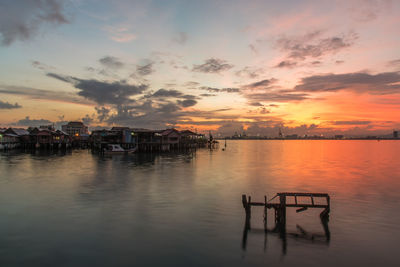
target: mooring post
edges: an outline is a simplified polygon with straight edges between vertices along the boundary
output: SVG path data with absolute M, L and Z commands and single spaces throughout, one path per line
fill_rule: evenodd
M 245 194 L 243 194 L 242 197 L 242 203 L 245 210 L 246 216 L 245 227 L 249 229 L 250 229 L 250 224 L 251 212 L 251 208 L 250 201 L 251 203 L 251 198 L 249 195 L 248 201 Z
M 247 201 L 247 198 L 245 194 L 243 194 L 242 197 L 242 203 L 245 210 L 246 215 L 245 220 L 245 226 L 243 232 L 242 245 L 242 249 L 245 250 L 246 250 L 247 240 L 247 234 L 250 229 L 250 211 L 251 213 L 250 206 L 250 202 L 251 198 L 249 196 L 249 201 Z
M 250 220 L 251 216 L 251 196 L 248 196 L 248 204 L 247 202 L 248 206 L 248 217 Z
M 267 231 L 267 197 L 265 194 L 264 199 L 264 230 Z
M 326 207 L 320 214 L 321 221 L 322 220 L 330 221 L 329 220 L 330 204 L 330 197 L 328 194 L 326 197 L 327 202 L 327 206 Z
M 279 194 L 280 202 L 280 217 L 279 219 L 280 227 L 284 228 L 286 225 L 286 195 L 281 194 L 280 196 Z

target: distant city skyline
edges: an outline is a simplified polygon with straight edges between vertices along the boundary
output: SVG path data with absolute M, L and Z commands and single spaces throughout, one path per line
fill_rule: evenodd
M 209 131 L 224 136 L 245 131 L 252 135 L 277 136 L 279 128 L 286 134 L 311 135 L 316 134 L 358 136 L 391 134 L 395 130 L 400 130 L 400 29 L 400 2 L 387 0 L 321 1 L 151 1 L 37 0 L 5 0 L 0 3 L 0 127 L 23 127 L 53 124 L 59 127 L 69 121 L 82 121 L 92 129 L 120 126 L 156 129 L 171 128 L 196 130 L 205 134 Z

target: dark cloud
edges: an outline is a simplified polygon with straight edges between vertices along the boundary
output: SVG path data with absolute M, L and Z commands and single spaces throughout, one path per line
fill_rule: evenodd
M 258 51 L 255 46 L 256 45 L 250 44 L 249 47 L 251 51 L 255 54 L 258 54 Z
M 172 89 L 171 90 L 163 89 L 159 89 L 154 93 L 149 96 L 154 97 L 162 97 L 166 98 L 171 97 L 180 97 L 184 94 L 182 92 Z
M 175 98 L 179 98 L 189 100 L 193 100 L 199 98 L 193 95 L 184 94 L 181 92 L 177 90 L 173 89 L 164 89 L 162 88 L 153 93 L 148 94 L 144 97 L 147 98 L 155 98 L 162 99 Z
M 45 119 L 30 119 L 30 116 L 26 116 L 25 118 L 20 120 L 15 123 L 14 124 L 14 125 L 19 126 L 28 126 L 37 127 L 43 125 L 49 125 L 53 123 L 49 120 Z
M 124 65 L 125 64 L 118 59 L 118 58 L 111 56 L 106 56 L 100 59 L 99 58 L 99 62 L 104 66 L 111 69 L 118 69 L 123 67 Z
M 65 82 L 71 83 L 76 89 L 79 89 L 78 95 L 85 97 L 87 99 L 92 100 L 101 105 L 106 104 L 112 104 L 119 105 L 128 103 L 132 103 L 134 101 L 129 97 L 140 94 L 146 90 L 148 86 L 143 84 L 139 85 L 131 85 L 127 84 L 123 81 L 108 82 L 91 79 L 92 80 L 86 80 L 68 76 L 64 76 L 52 73 L 48 73 L 47 76 L 55 78 Z
M 18 86 L 14 86 L 0 85 L 0 94 L 6 94 L 22 96 L 31 99 L 50 100 L 64 102 L 78 104 L 76 103 L 83 104 L 92 105 L 93 103 L 82 98 L 78 96 L 72 92 L 66 92 L 54 91 Z
M 298 62 L 291 60 L 283 60 L 278 64 L 273 67 L 278 68 L 289 68 L 289 69 L 297 67 L 304 66 L 316 67 L 321 65 L 322 63 L 321 61 L 317 60 L 312 61 L 305 64 L 298 64 Z
M 44 24 L 64 24 L 69 22 L 63 13 L 63 5 L 64 1 L 58 0 L 2 0 L 0 4 L 0 41 L 2 45 L 9 45 L 17 40 L 25 41 L 33 37 Z
M 156 103 L 150 100 L 148 100 L 140 104 L 128 106 L 124 105 L 118 106 L 115 112 L 109 115 L 105 121 L 106 122 L 111 125 L 127 125 L 133 127 L 140 128 L 142 127 L 159 129 L 174 126 L 177 122 L 184 114 L 180 110 L 182 109 L 178 104 L 170 102 L 161 104 L 160 103 Z
M 94 118 L 90 116 L 87 114 L 86 113 L 85 117 L 84 117 L 81 119 L 84 124 L 86 125 L 90 125 L 94 122 Z
M 366 125 L 371 124 L 371 121 L 333 121 L 332 124 L 335 125 Z
M 292 68 L 297 66 L 297 62 L 293 61 L 286 60 L 282 61 L 274 67 L 277 68 Z
M 185 94 L 187 95 L 183 95 L 181 98 L 189 100 L 200 99 L 199 97 L 193 95 L 189 95 Z
M 264 107 L 262 107 L 259 111 L 260 114 L 267 114 L 271 112 Z
M 57 121 L 52 121 L 45 119 L 31 119 L 30 116 L 27 116 L 23 119 L 21 119 L 11 125 L 17 126 L 30 127 L 36 127 L 43 126 L 52 125 L 56 128 L 54 129 L 59 129 L 61 130 L 62 125 L 64 125 L 68 123 L 69 122 L 64 120 L 64 115 L 61 116 L 59 116 L 59 120 Z
M 312 63 L 310 64 L 315 66 L 316 65 L 321 65 L 322 63 L 323 62 L 317 60 L 317 61 L 310 62 Z
M 291 37 L 281 37 L 276 41 L 276 45 L 280 50 L 288 53 L 287 56 L 288 59 L 300 60 L 304 60 L 308 58 L 317 58 L 323 56 L 327 54 L 333 54 L 338 52 L 343 49 L 351 46 L 357 38 L 357 35 L 353 33 L 341 36 L 336 36 L 325 38 L 319 38 L 323 32 L 320 31 L 314 31 L 316 32 L 309 33 L 303 36 Z
M 220 91 L 220 89 L 218 88 L 216 88 L 203 86 L 198 89 L 209 91 L 207 92 L 211 92 L 215 93 Z
M 95 108 L 97 115 L 97 119 L 101 122 L 105 121 L 109 116 L 111 110 L 109 108 L 103 107 L 95 107 Z
M 177 43 L 182 45 L 186 43 L 188 39 L 188 37 L 186 33 L 184 32 L 179 32 L 172 40 Z
M 259 68 L 249 67 L 247 66 L 242 69 L 236 72 L 235 75 L 239 77 L 241 77 L 253 79 L 257 78 L 262 74 L 264 73 L 263 69 Z
M 130 96 L 136 95 L 141 93 L 147 89 L 147 85 L 132 85 L 126 84 L 122 82 L 113 82 L 111 83 L 94 80 L 78 80 L 78 83 L 74 84 L 75 88 L 82 90 L 77 94 L 79 95 L 96 102 L 100 104 L 121 104 L 128 103 L 133 101 Z
M 188 107 L 193 106 L 197 104 L 197 101 L 192 99 L 188 99 L 184 100 L 178 100 L 177 102 L 180 106 L 184 107 Z
M 97 117 L 97 121 L 105 123 L 109 125 L 122 125 L 139 128 L 142 127 L 159 129 L 176 125 L 178 121 L 187 116 L 190 116 L 191 113 L 183 110 L 183 108 L 190 107 L 196 105 L 197 103 L 193 96 L 187 95 L 188 100 L 185 95 L 180 95 L 176 101 L 169 101 L 167 96 L 172 95 L 162 90 L 161 93 L 165 97 L 157 98 L 139 98 L 136 102 L 129 104 L 124 104 L 111 107 L 96 107 Z
M 197 65 L 193 65 L 192 71 L 196 72 L 211 73 L 219 73 L 230 69 L 234 67 L 233 65 L 227 63 L 227 61 L 220 59 L 215 58 L 211 58 L 206 60 L 204 64 Z
M 249 102 L 248 105 L 258 107 L 265 106 L 259 102 Z
M 238 88 L 216 88 L 203 86 L 203 87 L 198 88 L 201 90 L 205 90 L 212 93 L 226 92 L 227 93 L 239 93 L 240 91 L 240 89 Z
M 309 92 L 316 92 L 337 91 L 345 89 L 357 92 L 369 92 L 379 94 L 384 94 L 400 92 L 400 72 L 388 72 L 375 74 L 375 75 L 362 72 L 357 73 L 333 74 L 316 75 L 302 78 L 300 84 L 296 85 L 294 89 L 298 91 Z
M 47 70 L 54 69 L 54 67 L 50 66 L 39 61 L 35 60 L 36 61 L 32 61 L 32 66 L 35 68 L 42 70 Z
M 336 60 L 335 63 L 337 64 L 341 64 L 345 62 L 346 61 L 340 60 Z
M 300 101 L 305 100 L 309 98 L 309 95 L 304 93 L 296 93 L 280 92 L 276 92 L 270 93 L 264 92 L 266 93 L 258 93 L 246 94 L 245 97 L 251 101 L 258 102 L 283 102 Z
M 248 89 L 268 89 L 271 85 L 277 81 L 277 80 L 273 78 L 271 79 L 266 79 L 253 83 L 243 86 Z
M 221 109 L 213 110 L 213 112 L 222 112 L 232 110 L 231 108 L 223 108 Z
M 151 62 L 150 63 L 143 65 L 137 65 L 136 68 L 136 73 L 141 76 L 144 76 L 152 74 L 154 72 L 153 65 L 155 63 Z
M 204 94 L 200 94 L 200 96 L 205 97 L 209 97 L 216 96 L 216 94 L 211 94 L 208 93 Z
M 240 89 L 238 88 L 224 88 L 220 89 L 220 92 L 235 93 L 241 92 L 240 91 Z
M 61 75 L 53 73 L 49 73 L 45 74 L 49 77 L 50 77 L 60 80 L 64 82 L 70 83 L 74 83 L 76 80 L 75 78 L 68 76 Z
M 0 100 L 0 109 L 15 109 L 22 108 L 22 106 L 17 103 L 13 104 L 12 104 L 8 102 L 4 102 Z

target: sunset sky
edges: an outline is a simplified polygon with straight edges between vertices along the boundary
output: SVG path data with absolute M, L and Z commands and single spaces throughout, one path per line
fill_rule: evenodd
M 395 129 L 400 129 L 400 1 L 359 0 L 337 1 L 238 1 L 183 1 L 171 0 L 167 1 L 27 0 L 1 0 L 0 5 L 0 127 L 25 127 L 54 123 L 58 126 L 69 120 L 82 120 L 93 129 L 97 127 L 125 126 L 158 129 L 169 127 L 186 128 L 203 132 L 210 130 L 223 135 L 246 130 L 249 135 L 276 136 L 280 127 L 287 134 L 389 134 Z

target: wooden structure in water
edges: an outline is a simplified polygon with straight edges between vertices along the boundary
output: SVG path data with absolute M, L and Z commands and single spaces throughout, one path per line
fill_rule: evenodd
M 245 210 L 246 216 L 246 227 L 250 228 L 251 208 L 253 206 L 257 206 L 264 207 L 264 227 L 267 231 L 267 209 L 274 209 L 275 220 L 275 224 L 274 231 L 285 229 L 286 225 L 286 208 L 291 208 L 289 207 L 298 208 L 295 212 L 301 212 L 306 210 L 310 208 L 319 208 L 323 209 L 320 215 L 321 220 L 329 221 L 330 203 L 330 198 L 328 194 L 324 193 L 303 193 L 284 192 L 280 193 L 277 193 L 271 200 L 267 201 L 267 197 L 264 195 L 264 202 L 251 202 L 251 196 L 242 195 L 242 203 Z M 309 202 L 301 201 L 297 198 L 305 199 L 303 198 L 308 198 L 310 200 Z M 279 202 L 272 201 L 278 197 Z M 321 198 L 325 200 L 325 203 L 320 202 Z M 291 201 L 289 201 L 291 197 Z
M 243 232 L 242 247 L 245 251 L 247 242 L 247 235 L 251 228 L 250 225 L 251 212 L 252 206 L 264 207 L 264 234 L 265 232 L 264 251 L 266 247 L 266 237 L 268 233 L 278 233 L 282 241 L 282 248 L 283 254 L 286 254 L 287 244 L 286 221 L 286 208 L 298 208 L 295 212 L 301 212 L 311 208 L 318 208 L 323 209 L 320 215 L 321 223 L 325 233 L 325 242 L 329 245 L 330 237 L 330 233 L 328 224 L 329 220 L 330 204 L 330 198 L 328 194 L 324 193 L 303 193 L 284 192 L 276 194 L 271 200 L 267 201 L 267 196 L 264 196 L 264 202 L 252 202 L 250 196 L 242 195 L 242 201 L 246 216 L 244 231 Z M 304 229 L 297 225 L 297 228 L 300 230 L 301 234 L 297 234 L 289 233 L 289 236 L 296 238 L 301 238 L 315 242 L 317 235 L 309 235 Z M 268 209 L 274 209 L 275 225 L 273 229 L 268 229 L 267 222 Z

